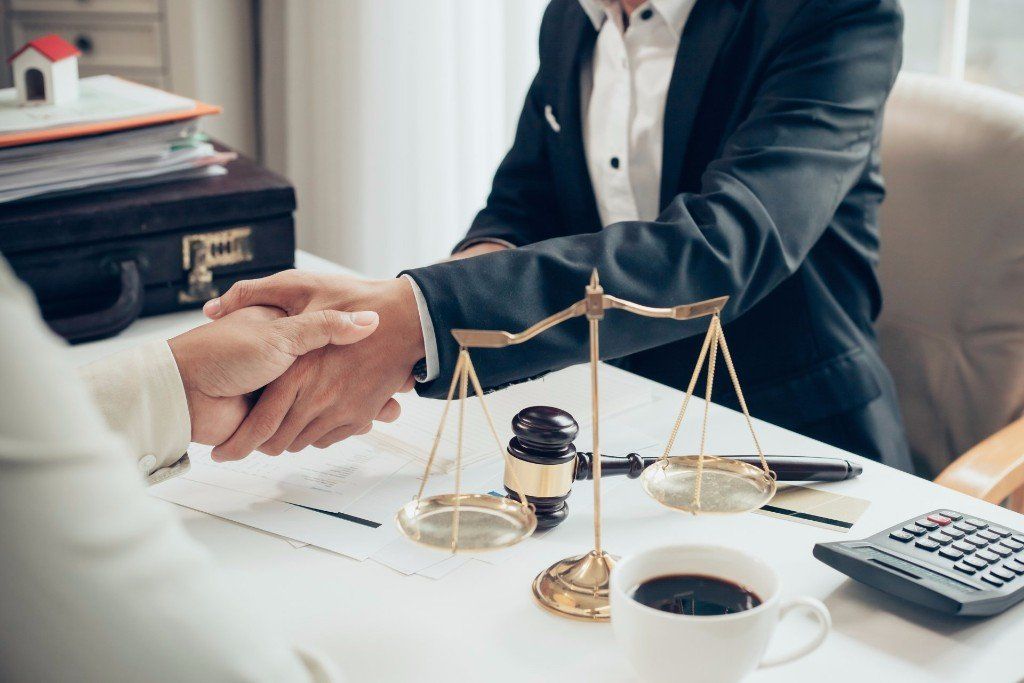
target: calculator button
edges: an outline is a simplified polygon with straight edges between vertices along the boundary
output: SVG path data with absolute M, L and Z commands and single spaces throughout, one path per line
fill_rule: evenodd
M 1004 558 L 1008 557 L 1013 554 L 1013 550 L 1005 546 L 1001 543 L 997 543 L 990 546 L 989 550 Z
M 928 515 L 927 519 L 931 521 L 940 526 L 945 526 L 951 523 L 953 520 L 949 518 L 939 514 L 931 514 L 933 515 Z
M 948 559 L 953 560 L 958 560 L 964 557 L 964 553 L 963 553 L 950 547 L 948 548 L 942 548 L 938 554 Z
M 999 541 L 1001 537 L 998 534 L 994 533 L 990 530 L 982 530 L 977 533 L 977 535 L 991 542 Z
M 938 513 L 954 521 L 960 520 L 964 517 L 960 514 L 950 510 L 940 510 Z
M 920 526 L 926 529 L 933 530 L 939 528 L 939 525 L 929 519 L 922 518 L 915 521 Z
M 911 534 L 915 536 L 919 536 L 923 535 L 928 532 L 926 529 L 916 524 L 909 524 L 903 527 L 903 531 Z
M 1003 585 L 1003 582 L 999 579 L 995 577 L 988 575 L 984 575 L 980 577 L 982 581 L 984 581 L 995 587 L 999 587 Z
M 889 537 L 904 543 L 908 542 L 914 538 L 912 534 L 902 531 L 892 531 L 889 535 Z
M 977 569 L 962 561 L 954 563 L 954 568 L 966 574 L 971 575 L 976 574 L 976 570 Z
M 963 531 L 956 529 L 952 526 L 948 526 L 942 529 L 942 533 L 955 539 L 961 539 L 966 535 Z
M 1005 528 L 992 526 L 993 527 L 989 527 L 989 531 L 996 534 L 1001 537 L 1009 537 L 1011 534 L 1011 532 Z
M 953 543 L 951 547 L 955 548 L 960 551 L 967 554 L 973 553 L 976 549 L 975 546 L 962 540 Z
M 945 535 L 945 534 L 939 531 L 929 534 L 928 538 L 942 545 L 946 545 L 955 540 Z
M 1012 538 L 1002 540 L 1002 544 L 1010 548 L 1015 552 L 1020 552 L 1018 551 L 1024 550 L 1024 543 L 1017 542 Z
M 994 576 L 1006 582 L 1013 581 L 1016 577 L 1014 573 L 1001 568 L 992 568 L 989 573 Z
M 1024 564 L 1016 560 L 1012 560 L 1003 564 L 1004 567 L 1010 570 L 1019 575 L 1024 575 Z
M 962 540 L 979 548 L 982 548 L 988 545 L 988 541 L 982 539 L 977 536 L 969 536 Z
M 975 531 L 975 527 L 965 521 L 958 521 L 951 525 L 951 526 L 967 533 L 972 533 Z
M 1024 544 L 1024 536 L 1020 535 L 1013 535 L 1011 539 L 1019 543 Z
M 977 559 L 976 557 L 968 557 L 963 560 L 963 562 L 978 569 L 983 569 L 987 568 L 988 564 L 986 561 Z
M 928 538 L 921 538 L 916 541 L 915 545 L 919 547 L 928 551 L 933 551 L 940 547 L 940 544 Z
M 976 557 L 991 563 L 997 562 L 1000 558 L 999 556 L 987 550 L 981 550 L 975 554 L 975 558 Z
M 985 529 L 988 525 L 987 523 L 979 519 L 973 518 L 968 518 L 964 520 L 964 521 L 979 529 Z

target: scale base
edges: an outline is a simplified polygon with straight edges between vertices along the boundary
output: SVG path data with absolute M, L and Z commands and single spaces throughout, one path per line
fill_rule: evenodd
M 535 598 L 542 607 L 561 616 L 579 620 L 606 622 L 610 619 L 609 579 L 611 570 L 618 558 L 603 552 L 591 551 L 583 555 L 566 558 L 554 564 L 539 574 L 533 582 L 532 591 Z

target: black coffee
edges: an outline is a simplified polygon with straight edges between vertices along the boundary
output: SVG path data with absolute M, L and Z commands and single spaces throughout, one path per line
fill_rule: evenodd
M 736 613 L 751 609 L 761 604 L 761 600 L 756 594 L 733 582 L 705 575 L 687 574 L 679 574 L 654 578 L 640 584 L 632 594 L 633 599 L 647 606 L 663 611 L 676 614 L 702 616 L 710 616 Z

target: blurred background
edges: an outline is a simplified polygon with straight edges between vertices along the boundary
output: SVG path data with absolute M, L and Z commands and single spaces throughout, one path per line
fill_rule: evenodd
M 81 49 L 81 75 L 112 73 L 224 106 L 224 113 L 205 124 L 210 134 L 290 178 L 298 192 L 298 246 L 372 276 L 391 276 L 401 268 L 442 258 L 463 232 L 486 196 L 491 175 L 511 140 L 522 99 L 536 66 L 537 31 L 546 0 L 0 0 L 0 39 L 5 55 L 34 36 L 57 33 Z M 904 69 L 980 83 L 1024 95 L 1024 0 L 903 0 L 906 19 Z M 10 72 L 4 69 L 0 87 L 9 86 Z

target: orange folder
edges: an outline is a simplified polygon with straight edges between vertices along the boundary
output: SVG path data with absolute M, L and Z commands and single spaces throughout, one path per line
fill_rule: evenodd
M 195 108 L 149 115 L 104 121 L 98 121 L 44 129 L 0 134 L 0 148 L 24 145 L 112 132 L 187 119 L 220 113 L 220 107 L 196 101 Z

